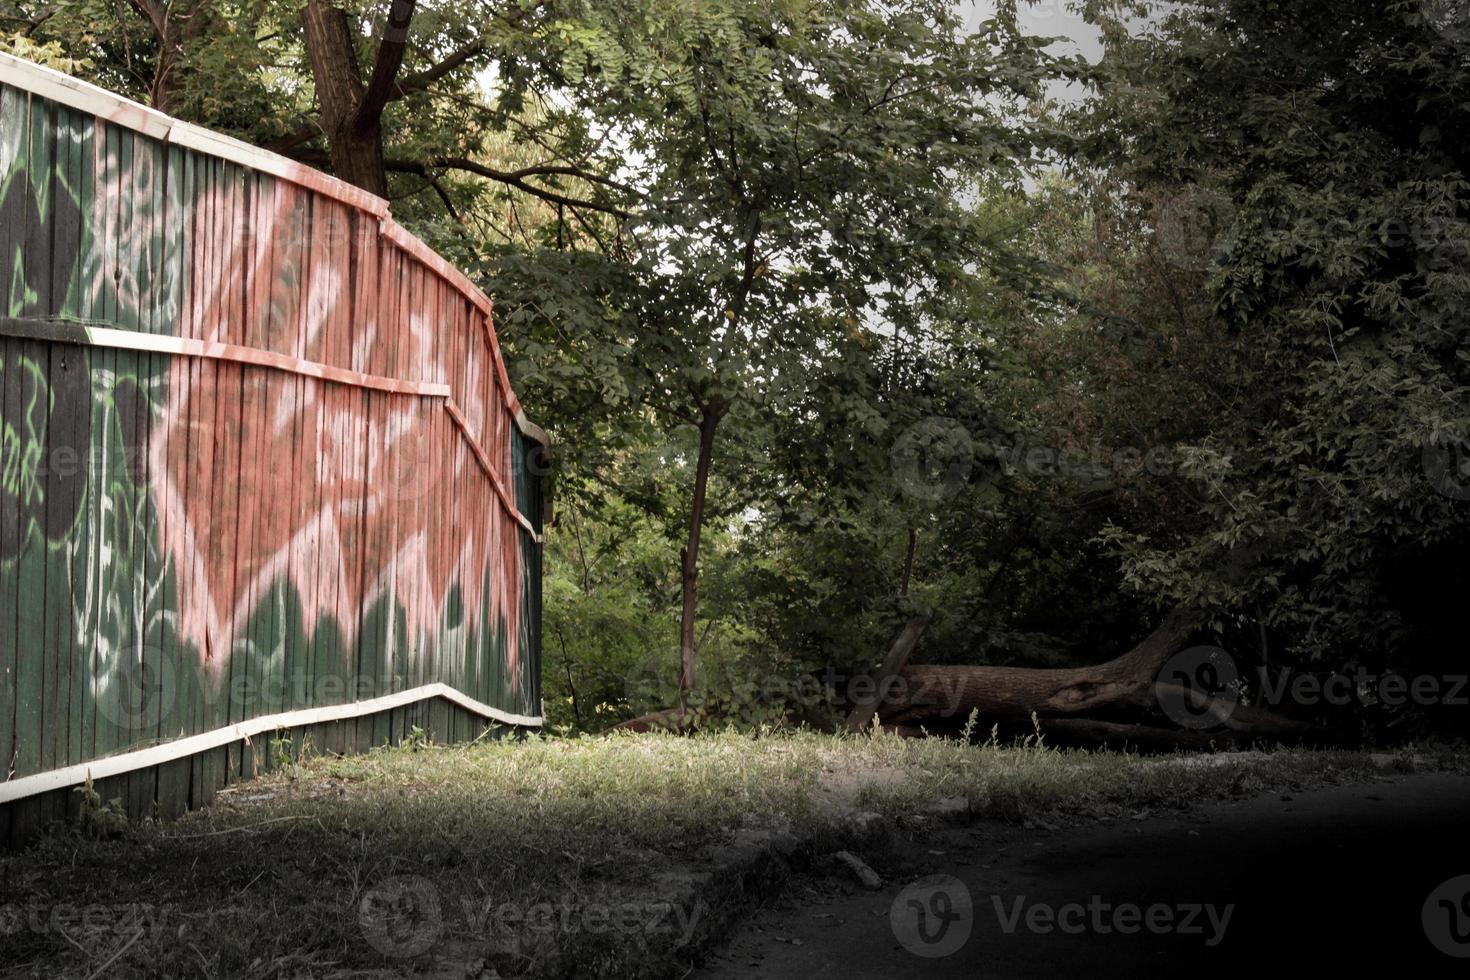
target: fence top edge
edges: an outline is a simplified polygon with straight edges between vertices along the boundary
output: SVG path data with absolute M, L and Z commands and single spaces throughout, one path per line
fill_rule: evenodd
M 387 201 L 340 179 L 273 152 L 165 114 L 54 69 L 0 52 L 0 83 L 66 106 L 169 144 L 183 147 L 273 176 L 311 192 L 319 193 L 378 218 L 382 236 L 408 253 L 453 287 L 484 314 L 499 373 L 504 374 L 504 365 L 491 321 L 493 302 L 467 275 L 398 223 L 392 215 Z M 527 419 L 514 392 L 506 385 L 507 404 L 522 433 L 546 445 L 546 433 Z

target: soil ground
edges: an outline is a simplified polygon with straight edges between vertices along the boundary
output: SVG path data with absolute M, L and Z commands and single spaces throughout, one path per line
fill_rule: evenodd
M 880 870 L 905 868 L 880 891 L 854 893 L 835 878 L 788 890 L 787 899 L 752 916 L 695 976 L 708 980 L 799 980 L 920 977 L 930 980 L 1151 976 L 1204 977 L 1305 974 L 1356 976 L 1390 965 L 1403 977 L 1466 976 L 1467 960 L 1450 957 L 1432 945 L 1420 917 L 1427 898 L 1442 881 L 1470 872 L 1470 776 L 1441 773 L 1398 777 L 1380 782 L 1209 804 L 1194 812 L 1066 828 L 1018 827 L 986 822 L 922 835 L 878 865 Z M 1222 932 L 1202 910 L 1195 919 L 1200 932 L 1116 932 L 1115 910 L 1092 915 L 1093 895 L 1108 907 L 1166 905 L 1180 925 L 1189 905 L 1234 907 Z M 1078 932 L 1028 927 L 1026 917 L 1035 905 L 1058 910 L 1073 902 L 1087 910 L 1065 918 Z M 909 900 L 929 911 L 928 943 L 907 926 L 890 924 L 895 903 L 916 913 Z M 1462 954 L 1470 957 L 1470 903 L 1458 914 Z M 949 956 L 924 955 L 943 951 L 968 924 L 969 937 Z M 1003 920 L 1014 917 L 1019 899 L 1025 913 L 1010 933 Z M 905 892 L 916 878 L 947 875 L 951 882 L 928 880 Z M 950 920 L 950 935 L 939 939 L 941 916 Z M 1447 928 L 1452 909 L 1434 909 Z

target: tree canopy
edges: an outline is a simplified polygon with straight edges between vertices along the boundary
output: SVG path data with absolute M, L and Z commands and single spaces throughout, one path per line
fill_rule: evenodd
M 1467 160 L 1470 28 L 1421 0 L 1156 4 L 1092 0 L 1080 6 L 1105 43 L 1100 63 L 1065 58 L 1019 27 L 1014 3 L 976 27 L 944 0 L 510 0 L 470 7 L 428 2 L 3 1 L 0 47 L 327 170 L 389 199 L 398 217 L 486 286 L 522 399 L 556 443 L 557 524 L 547 540 L 547 707 L 560 724 L 593 729 L 678 702 L 751 723 L 800 717 L 826 696 L 808 681 L 825 670 L 866 671 L 905 621 L 924 615 L 927 664 L 1044 667 L 1091 665 L 1128 650 L 1164 618 L 1190 609 L 1187 633 L 1269 666 L 1443 671 L 1455 667 L 1470 529 Z

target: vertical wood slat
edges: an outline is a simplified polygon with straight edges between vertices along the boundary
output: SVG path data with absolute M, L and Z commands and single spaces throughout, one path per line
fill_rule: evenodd
M 13 769 L 17 751 L 17 726 L 20 689 L 18 685 L 19 575 L 0 567 L 0 769 L 7 773 Z M 0 410 L 5 418 L 15 418 L 20 402 L 20 385 L 15 368 L 19 365 L 19 345 L 8 338 L 0 338 Z M 18 542 L 20 531 L 20 507 L 0 509 L 0 541 Z M 13 807 L 0 807 L 0 847 L 10 846 Z M 0 220 L 0 255 L 10 255 L 13 222 Z M 0 300 L 8 298 L 8 269 L 0 262 Z M 0 473 L 9 481 L 13 462 L 7 458 Z M 0 101 L 0 127 L 7 123 L 7 105 Z M 4 187 L 5 174 L 0 172 L 0 188 Z M 0 217 L 4 217 L 4 208 L 0 205 Z
M 48 451 L 103 437 L 114 440 L 96 464 L 127 478 L 115 481 L 99 471 L 46 498 L 48 528 L 78 512 L 76 548 L 27 551 L 8 580 L 0 569 L 0 634 L 0 753 L 17 752 L 18 770 L 53 767 L 340 695 L 319 693 L 322 679 L 339 670 L 345 696 L 371 695 L 442 680 L 478 699 L 519 711 L 524 703 L 523 667 L 507 671 L 504 613 L 533 648 L 530 553 L 510 548 L 524 533 L 508 516 L 466 440 L 437 403 L 420 397 L 365 390 L 232 362 L 6 339 L 0 410 L 17 419 L 24 386 L 9 367 L 19 355 L 44 364 L 50 386 L 83 392 L 80 402 L 46 420 Z M 512 498 L 520 501 L 507 390 L 484 312 L 443 267 L 359 206 L 6 88 L 0 116 L 23 109 L 25 146 L 13 169 L 40 174 L 39 216 L 0 228 L 0 256 L 20 248 L 25 291 L 16 294 L 12 262 L 0 263 L 0 296 L 26 314 L 62 313 L 131 330 L 237 343 L 393 377 L 443 382 Z M 230 775 L 248 775 L 265 747 L 220 751 L 163 771 L 112 780 L 134 809 L 153 800 L 205 801 Z M 399 738 L 420 719 L 447 734 L 473 734 L 469 714 L 425 702 L 355 724 L 357 748 Z M 132 664 L 134 682 L 173 676 L 177 709 L 169 715 L 140 713 L 114 682 L 120 664 Z M 295 536 L 297 509 L 327 514 L 339 523 L 339 553 Z M 164 552 L 158 542 L 194 530 L 194 556 Z M 324 269 L 342 280 L 330 300 L 308 287 Z M 346 219 L 350 235 L 323 233 L 316 216 Z M 183 610 L 184 595 L 202 581 L 211 591 Z M 63 192 L 81 206 L 70 220 L 56 206 Z M 139 516 L 148 526 L 125 542 L 120 537 Z M 427 458 L 433 477 L 419 487 L 418 461 Z M 91 595 L 93 604 L 73 614 L 72 599 Z M 250 698 L 235 704 L 238 679 Z M 88 385 L 71 382 L 80 364 Z
M 304 460 L 301 450 L 301 377 L 281 378 L 277 396 L 281 402 L 269 402 L 270 432 L 273 443 L 272 471 L 279 485 L 271 527 L 272 541 L 287 534 L 285 561 L 288 572 L 279 581 L 278 641 L 280 650 L 278 711 L 303 707 L 301 689 L 305 679 L 298 638 L 306 628 L 296 629 L 301 609 L 305 606 L 289 576 L 301 557 L 300 535 L 287 526 L 287 510 L 296 510 L 298 481 L 304 481 Z M 312 322 L 305 289 L 300 287 L 305 268 L 306 232 L 301 228 L 303 209 L 290 206 L 295 203 L 290 187 L 273 181 L 273 213 L 277 222 L 284 221 L 289 231 L 285 241 L 278 237 L 275 246 L 280 256 L 284 274 L 271 277 L 274 284 L 288 278 L 297 286 L 295 295 L 272 301 L 272 331 L 278 333 L 276 342 L 280 351 L 301 357 L 307 328 L 293 329 L 293 321 L 304 325 Z M 281 432 L 276 412 L 284 412 L 289 420 L 287 430 Z
M 8 86 L 0 86 L 0 259 L 0 313 L 20 312 L 12 306 L 15 268 L 11 258 L 23 241 L 24 227 L 23 195 L 25 162 L 21 147 L 27 103 L 26 94 Z M 9 772 L 17 745 L 18 673 L 19 575 L 0 564 L 0 771 Z M 22 388 L 19 343 L 7 338 L 0 342 L 0 408 L 5 419 L 18 419 Z M 0 508 L 0 542 L 6 542 L 6 553 L 19 546 L 21 525 L 20 506 Z M 0 456 L 0 474 L 8 502 L 17 486 L 19 460 L 7 453 Z M 0 824 L 0 845 L 8 838 L 9 813 Z M 14 561 L 14 553 L 3 554 L 7 564 Z
M 262 557 L 262 501 L 273 489 L 262 480 L 261 458 L 266 449 L 260 436 L 268 381 L 265 373 L 242 367 L 240 379 L 239 458 L 233 470 L 239 501 L 235 583 L 232 606 L 240 612 L 230 635 L 240 638 L 231 656 L 232 661 L 243 660 L 247 696 L 238 709 L 241 719 L 270 712 L 265 680 L 266 621 L 271 613 L 257 589 L 259 561 Z M 238 287 L 241 306 L 241 344 L 265 349 L 269 342 L 267 302 L 271 271 L 269 265 L 271 238 L 261 210 L 262 176 L 245 171 L 235 228 L 245 232 L 244 241 L 232 248 L 238 264 Z M 250 744 L 242 752 L 241 778 L 249 778 L 263 754 L 261 745 Z
M 391 693 L 399 687 L 395 673 L 398 662 L 399 629 L 403 621 L 399 605 L 396 576 L 400 554 L 393 544 L 397 539 L 400 514 L 398 488 L 390 485 L 395 481 L 393 445 L 395 423 L 400 396 L 384 393 L 378 400 L 380 434 L 375 441 L 380 453 L 378 465 L 370 472 L 367 493 L 379 509 L 377 525 L 380 544 L 374 564 L 379 570 L 378 579 L 381 583 L 377 598 L 383 611 L 382 646 L 377 661 L 379 695 Z M 402 350 L 407 332 L 407 270 L 404 254 L 393 249 L 390 262 L 391 300 L 387 306 L 390 329 L 384 330 L 384 368 L 389 376 L 402 376 Z M 375 742 L 392 741 L 402 730 L 395 731 L 395 715 L 389 712 L 375 724 Z
M 124 245 L 123 282 L 138 332 L 160 333 L 153 319 L 155 305 L 153 273 L 155 254 L 153 198 L 160 173 L 160 144 L 142 137 L 134 137 L 132 164 L 123 175 L 122 194 Z M 129 746 L 141 747 L 156 739 L 160 723 L 162 658 L 159 642 L 159 622 L 151 615 L 155 569 L 150 559 L 149 534 L 130 534 L 129 559 L 132 631 L 136 637 L 127 700 L 130 723 Z M 150 501 L 147 460 L 139 451 L 151 443 L 153 425 L 150 401 L 153 354 L 130 351 L 126 371 L 113 379 L 113 401 L 120 428 L 118 472 L 131 487 L 127 526 L 149 523 L 143 516 Z M 147 812 L 157 799 L 158 772 L 143 771 L 132 774 L 127 786 L 129 812 Z
M 226 276 L 219 243 L 226 221 L 222 186 L 226 164 L 205 156 L 199 161 L 199 190 L 204 210 L 201 241 L 196 247 L 195 267 L 204 270 L 198 289 L 200 339 L 213 339 L 222 336 L 221 305 L 214 300 Z M 191 389 L 195 402 L 194 429 L 200 437 L 196 455 L 200 467 L 190 492 L 217 501 L 227 492 L 219 483 L 220 467 L 216 458 L 222 450 L 219 403 L 227 397 L 225 365 L 213 361 L 202 364 L 197 382 Z M 210 507 L 195 520 L 197 557 L 188 572 L 191 577 L 208 576 L 224 516 Z M 222 665 L 230 652 L 211 615 L 203 634 L 204 649 L 198 653 L 209 662 L 202 667 L 202 672 L 220 677 L 228 685 L 232 679 L 228 667 Z M 222 783 L 228 762 L 223 751 L 203 755 L 195 789 L 201 804 L 208 802 Z M 229 722 L 229 706 L 206 680 L 200 706 L 200 731 L 211 730 Z
M 304 707 L 325 703 L 330 693 L 322 682 L 328 662 L 318 656 L 323 627 L 318 610 L 327 606 L 334 594 L 325 587 L 333 573 L 329 568 L 319 524 L 314 521 L 315 532 L 303 541 L 302 567 L 310 567 L 313 571 L 308 581 L 301 584 L 302 628 L 300 659 L 303 671 Z M 299 386 L 300 409 L 296 416 L 300 457 L 294 469 L 298 479 L 308 480 L 308 496 L 304 497 L 314 515 L 322 513 L 323 483 L 317 476 L 320 461 L 324 406 L 317 381 L 302 377 Z M 301 260 L 307 279 L 313 281 L 330 268 L 335 246 L 330 236 L 319 238 L 315 231 L 327 207 L 292 188 L 286 192 L 288 208 L 303 211 L 310 231 L 304 238 Z M 296 340 L 297 355 L 326 362 L 337 327 L 336 307 L 341 303 L 339 290 L 332 298 L 324 297 L 320 317 L 321 327 L 314 339 L 299 335 Z M 324 732 L 324 749 L 331 748 Z
M 38 551 L 44 584 L 42 621 L 36 638 L 43 660 L 40 723 L 40 767 L 49 769 L 64 764 L 64 742 L 58 753 L 57 727 L 54 722 L 66 708 L 62 694 L 63 661 L 67 655 L 67 608 L 60 596 L 64 589 L 63 568 L 46 542 L 65 516 L 65 501 L 56 492 L 53 462 L 62 448 L 71 419 L 61 419 L 53 404 L 45 419 L 43 469 L 38 481 L 44 493 L 44 514 Z M 40 314 L 53 312 L 52 292 L 53 280 L 49 266 L 55 253 L 55 157 L 54 108 L 39 99 L 32 100 L 29 170 L 37 207 L 27 220 L 26 278 L 35 297 L 27 296 L 27 313 Z M 69 389 L 75 365 L 53 348 L 41 347 L 39 363 L 46 366 L 45 390 L 48 400 Z M 57 816 L 54 800 L 46 800 L 42 808 L 42 820 Z
M 178 277 L 181 311 L 178 329 L 182 335 L 196 339 L 202 334 L 200 293 L 206 277 L 199 275 L 198 257 L 206 240 L 199 154 L 188 151 L 179 152 L 179 211 L 170 211 L 169 224 L 185 229 L 179 256 L 180 272 Z M 187 401 L 175 409 L 182 414 L 182 431 L 178 431 L 179 418 L 175 420 L 173 452 L 182 454 L 182 467 L 173 468 L 174 492 L 182 500 L 197 492 L 202 438 L 196 420 L 200 400 L 197 394 L 202 365 L 199 359 L 178 359 L 170 364 L 169 386 L 178 385 L 191 394 Z M 188 735 L 202 732 L 206 694 L 199 669 L 183 670 L 185 662 L 198 664 L 204 652 L 181 637 L 176 641 L 180 666 L 179 687 L 183 701 L 176 712 Z M 203 758 L 194 757 L 178 768 L 177 776 L 186 788 L 185 808 L 203 805 Z M 179 589 L 186 586 L 194 565 L 174 568 L 174 577 Z M 179 519 L 170 513 L 169 520 Z
M 167 147 L 163 156 L 163 172 L 155 202 L 164 232 L 158 256 L 160 283 L 156 290 L 156 330 L 163 334 L 175 329 L 174 321 L 181 315 L 186 287 L 184 263 L 187 255 L 188 214 L 182 208 L 187 171 L 183 152 L 175 147 Z M 161 626 L 159 640 L 163 681 L 171 681 L 172 695 L 159 719 L 158 736 L 160 740 L 193 733 L 192 712 L 196 697 L 191 673 L 185 670 L 185 653 L 175 634 Z M 161 815 L 172 818 L 182 813 L 188 804 L 191 764 L 187 759 L 159 767 L 157 797 Z M 154 435 L 149 440 L 162 439 L 161 452 L 149 452 L 149 466 L 158 468 L 166 479 L 172 453 L 186 451 L 182 436 L 159 417 Z M 170 358 L 159 356 L 153 360 L 153 378 L 163 383 L 157 394 L 161 403 L 167 405 L 167 386 L 176 377 Z M 159 576 L 163 607 L 170 607 L 175 577 L 160 556 Z M 173 517 L 160 507 L 157 517 L 160 534 L 167 536 Z
M 80 254 L 83 220 L 74 189 L 79 186 L 82 145 L 76 127 L 78 122 L 70 111 L 59 107 L 56 114 L 53 225 L 53 260 L 49 270 L 54 307 L 61 314 L 75 315 L 75 256 Z M 77 662 L 85 658 L 88 648 L 78 641 L 71 615 L 62 614 L 69 627 L 58 651 L 61 671 L 58 678 L 59 712 L 49 724 L 57 740 L 56 759 L 68 765 L 80 761 L 82 720 L 86 693 L 80 682 L 85 665 Z M 90 421 L 90 400 L 74 407 L 59 420 L 63 430 L 61 444 L 77 454 L 55 459 L 58 476 L 71 484 L 64 492 L 63 512 L 74 513 L 82 496 L 76 484 L 83 478 L 77 471 L 86 466 L 87 431 L 81 423 Z M 79 387 L 90 390 L 90 375 L 85 366 L 85 352 L 80 352 L 62 366 L 71 368 L 79 378 Z M 67 560 L 62 567 L 69 595 L 77 594 L 75 562 Z M 73 541 L 84 532 L 74 524 L 68 537 Z
M 16 246 L 17 214 L 20 199 L 14 186 L 23 165 L 16 145 L 23 95 L 9 86 L 0 86 L 0 313 L 10 314 L 13 265 L 9 260 Z M 3 553 L 4 562 L 0 562 L 0 774 L 9 773 L 15 753 L 18 699 L 17 674 L 19 577 L 13 569 L 13 555 Z M 0 338 L 0 419 L 17 418 L 20 398 L 18 345 L 9 338 Z M 20 529 L 20 507 L 0 507 L 0 542 L 5 543 L 5 552 L 18 545 Z M 0 448 L 0 484 L 9 499 L 14 485 L 17 461 Z M 0 848 L 10 845 L 13 807 L 0 807 Z
M 346 514 L 343 522 L 346 545 L 343 562 L 347 578 L 342 591 L 341 620 L 353 630 L 348 644 L 348 657 L 353 666 L 350 675 L 353 679 L 365 681 L 365 657 L 362 640 L 367 614 L 366 604 L 361 601 L 366 589 L 363 552 L 364 519 L 360 513 L 355 518 Z M 381 245 L 365 223 L 359 241 L 361 252 L 353 280 L 354 296 L 358 312 L 354 317 L 350 352 L 353 363 L 370 370 L 370 362 L 366 355 L 378 329 L 378 288 L 381 282 Z M 343 483 L 351 481 L 360 487 L 367 477 L 365 459 L 361 462 L 345 451 L 347 446 L 366 447 L 366 433 L 360 429 L 365 393 L 361 389 L 333 390 L 339 406 L 338 426 L 344 460 L 352 469 L 344 475 Z M 372 727 L 370 720 L 359 719 L 349 725 L 349 745 L 355 752 L 371 748 Z M 347 599 L 357 596 L 357 608 L 350 608 Z M 368 685 L 364 682 L 352 696 L 360 696 Z M 346 490 L 339 484 L 339 501 Z M 344 513 L 339 502 L 338 513 Z
M 136 134 L 131 142 L 131 159 L 120 177 L 120 257 L 121 285 L 129 314 L 138 332 L 155 333 L 150 319 L 154 230 L 150 208 L 159 144 Z M 134 639 L 130 663 L 134 673 L 127 687 L 128 746 L 143 746 L 156 737 L 160 659 L 149 615 L 148 535 L 130 535 L 129 557 L 130 629 Z M 122 436 L 117 447 L 122 454 L 118 470 L 132 489 L 128 497 L 127 526 L 136 524 L 149 500 L 146 464 L 137 460 L 134 450 L 149 443 L 152 416 L 147 399 L 151 354 L 129 351 L 125 370 L 114 379 L 113 397 Z M 133 773 L 128 785 L 128 812 L 146 812 L 157 797 L 157 772 Z

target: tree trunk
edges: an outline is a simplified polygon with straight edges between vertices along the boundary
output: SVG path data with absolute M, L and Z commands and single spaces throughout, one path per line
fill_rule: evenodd
M 185 66 L 181 64 L 185 44 L 207 32 L 212 26 L 212 8 L 193 0 L 131 0 L 133 8 L 149 23 L 158 44 L 158 55 L 149 89 L 149 102 L 154 109 L 171 115 L 176 114 L 178 90 Z
M 885 691 L 906 665 L 929 622 L 928 617 L 918 617 L 908 623 L 893 644 L 874 678 L 875 697 L 871 701 L 861 702 L 854 707 L 846 720 L 846 731 L 854 733 L 860 732 L 871 723 Z
M 380 197 L 387 197 L 386 171 L 383 164 L 384 159 L 381 127 L 375 124 L 367 133 L 345 132 L 340 131 L 329 135 L 333 174 L 340 178 Z
M 327 137 L 332 169 L 336 176 L 379 196 L 387 194 L 381 124 L 376 120 L 364 123 L 358 119 L 358 111 L 364 92 L 349 20 L 345 12 L 322 0 L 310 0 L 303 14 L 303 26 L 319 107 L 321 129 Z
M 900 598 L 906 598 L 909 593 L 916 553 L 917 539 L 917 528 L 910 527 L 907 532 L 907 545 L 899 592 Z
M 707 405 L 702 409 L 699 430 L 699 444 L 694 487 L 686 543 L 681 553 L 681 584 L 682 600 L 680 638 L 680 658 L 679 689 L 682 702 L 685 693 L 694 688 L 696 672 L 695 626 L 698 596 L 698 557 L 715 436 L 722 412 L 715 406 Z
M 150 87 L 149 98 L 153 108 L 165 114 L 172 115 L 176 112 L 175 97 L 177 86 L 180 40 L 177 28 L 166 21 L 158 37 L 159 45 L 159 52 L 154 74 Z
M 319 105 L 321 129 L 327 138 L 334 175 L 379 196 L 386 196 L 387 184 L 381 115 L 392 94 L 406 48 L 406 36 L 415 6 L 414 0 L 393 0 L 370 79 L 363 83 L 348 15 L 325 0 L 309 0 L 303 15 L 304 33 Z

